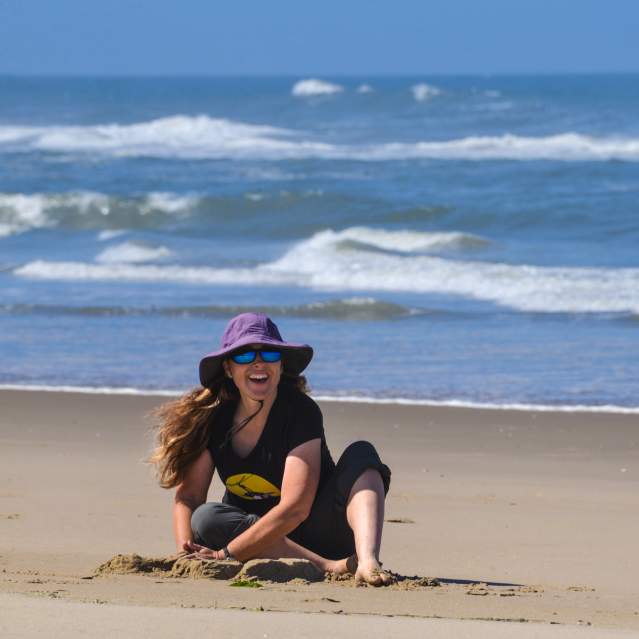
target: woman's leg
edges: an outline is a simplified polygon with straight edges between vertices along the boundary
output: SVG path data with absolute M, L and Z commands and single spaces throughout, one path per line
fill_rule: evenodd
M 336 559 L 340 567 L 339 572 L 353 572 L 359 580 L 374 585 L 383 585 L 392 581 L 391 575 L 380 571 L 379 556 L 384 515 L 384 499 L 390 485 L 391 471 L 381 460 L 373 445 L 366 441 L 358 441 L 349 445 L 340 456 L 334 471 L 317 496 L 309 517 L 303 525 L 301 539 L 303 544 L 324 556 Z
M 351 571 L 354 567 L 351 559 L 332 560 L 322 557 L 285 536 L 260 553 L 259 558 L 294 558 L 305 559 L 310 561 L 322 571 L 337 574 L 342 574 Z
M 384 517 L 384 505 L 385 495 L 384 484 L 380 473 L 377 469 L 369 468 L 358 477 L 352 487 L 347 504 L 346 511 L 347 521 L 353 532 L 357 557 L 356 579 L 374 585 L 384 585 L 392 581 L 391 575 L 382 571 L 379 557 Z
M 241 509 L 231 505 L 222 503 L 209 502 L 198 507 L 192 516 L 191 525 L 196 542 L 212 549 L 218 549 L 226 546 L 229 542 L 247 529 L 257 521 L 257 516 L 249 514 Z M 341 574 L 348 570 L 345 560 L 338 561 L 326 559 L 286 537 L 285 536 L 260 553 L 259 558 L 297 558 L 309 560 L 317 566 L 321 571 Z

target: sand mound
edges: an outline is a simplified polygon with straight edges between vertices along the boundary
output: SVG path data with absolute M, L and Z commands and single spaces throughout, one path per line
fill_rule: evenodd
M 303 580 L 309 582 L 324 580 L 324 573 L 312 564 L 310 561 L 298 559 L 255 559 L 247 562 L 237 576 L 244 579 L 255 579 L 280 583 L 295 580 Z
M 243 565 L 235 561 L 221 561 L 189 558 L 180 555 L 171 557 L 149 558 L 134 554 L 118 554 L 98 567 L 95 572 L 96 575 L 151 574 L 158 576 L 179 578 L 232 579 L 236 577 L 242 579 L 268 581 L 282 583 L 297 579 L 309 582 L 322 580 L 325 575 L 309 561 L 293 559 L 260 559 L 252 560 Z
M 234 578 L 242 568 L 242 564 L 238 562 L 190 559 L 183 556 L 178 556 L 158 558 L 149 558 L 134 554 L 125 555 L 118 554 L 98 567 L 96 571 L 96 575 L 123 574 L 146 574 L 151 573 L 155 575 L 180 578 L 184 577 L 191 578 L 228 579 Z
M 95 574 L 99 576 L 134 574 L 151 574 L 157 577 L 228 580 L 233 579 L 251 581 L 282 583 L 295 581 L 300 582 L 317 582 L 323 580 L 329 582 L 341 582 L 345 585 L 360 586 L 351 575 L 326 575 L 307 560 L 295 559 L 255 559 L 242 564 L 236 561 L 221 561 L 189 558 L 185 555 L 154 558 L 145 557 L 135 554 L 118 554 L 97 568 Z M 409 577 L 392 573 L 394 581 L 389 587 L 395 589 L 410 590 L 437 587 L 441 583 L 436 579 L 425 577 Z M 481 594 L 479 591 L 468 594 Z
M 202 578 L 213 579 L 231 579 L 237 575 L 242 568 L 242 563 L 235 561 L 226 561 L 206 560 L 178 558 L 173 565 L 170 573 L 170 577 Z
M 148 558 L 135 554 L 124 555 L 118 554 L 99 566 L 95 571 L 97 575 L 121 574 L 169 572 L 172 568 L 176 558 Z

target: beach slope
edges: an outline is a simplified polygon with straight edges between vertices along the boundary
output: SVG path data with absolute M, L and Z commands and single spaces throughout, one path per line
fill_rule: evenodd
M 404 636 L 482 636 L 551 637 L 594 636 L 636 636 L 639 631 L 639 558 L 635 550 L 639 532 L 639 427 L 636 415 L 515 411 L 335 402 L 321 402 L 329 446 L 335 458 L 348 443 L 362 437 L 373 441 L 394 473 L 387 506 L 382 557 L 385 568 L 412 579 L 388 589 L 357 587 L 351 582 L 262 582 L 259 588 L 230 587 L 230 580 L 178 578 L 156 573 L 96 574 L 96 568 L 117 554 L 165 557 L 175 552 L 170 523 L 172 493 L 158 488 L 145 461 L 152 444 L 147 413 L 167 398 L 155 397 L 0 390 L 0 632 L 7 637 L 35 636 L 60 623 L 67 636 L 80 636 L 83 627 L 103 627 L 102 637 L 119 629 L 131 636 L 144 636 L 150 624 L 160 629 L 153 636 L 171 636 L 171 629 L 228 627 L 269 634 L 295 624 L 297 636 L 324 636 L 328 627 L 345 636 L 364 632 L 371 637 L 396 632 Z M 208 499 L 220 499 L 220 487 L 215 477 Z

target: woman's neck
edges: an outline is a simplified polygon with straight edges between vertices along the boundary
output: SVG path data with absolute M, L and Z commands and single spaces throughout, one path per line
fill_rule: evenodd
M 251 422 L 258 424 L 264 423 L 277 396 L 277 392 L 272 395 L 268 396 L 263 399 L 263 404 L 260 408 L 260 401 L 250 397 L 244 396 L 240 396 L 234 418 L 235 423 L 242 421 L 251 415 L 257 413 Z

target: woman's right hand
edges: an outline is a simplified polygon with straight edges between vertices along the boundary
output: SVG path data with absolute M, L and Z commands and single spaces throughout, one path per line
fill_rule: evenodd
M 193 541 L 187 539 L 180 544 L 180 552 L 195 552 L 194 547 L 194 542 L 191 542 Z
M 224 559 L 224 551 L 214 550 L 189 540 L 182 543 L 183 550 L 189 553 L 189 556 L 200 559 L 210 559 L 219 560 Z

